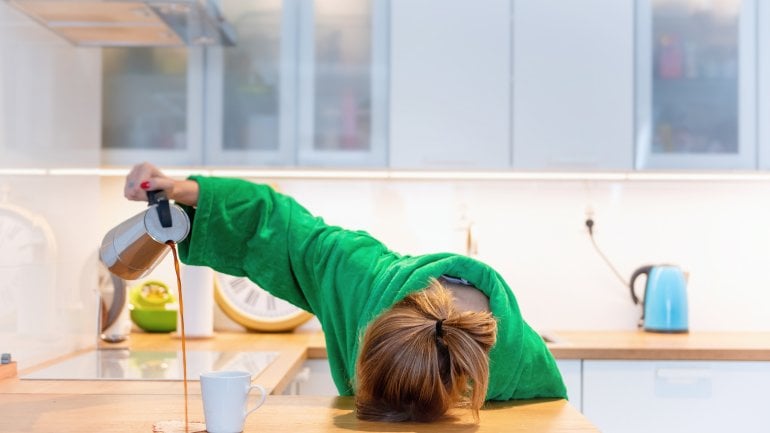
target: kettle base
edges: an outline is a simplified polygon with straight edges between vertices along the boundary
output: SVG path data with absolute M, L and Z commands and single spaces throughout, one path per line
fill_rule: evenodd
M 658 329 L 644 328 L 643 330 L 646 332 L 656 333 L 675 334 L 684 334 L 689 333 L 689 329 Z

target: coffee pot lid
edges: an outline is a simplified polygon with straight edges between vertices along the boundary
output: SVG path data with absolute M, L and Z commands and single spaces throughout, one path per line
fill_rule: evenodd
M 170 209 L 171 225 L 165 228 L 161 222 L 160 217 L 157 211 L 158 204 L 154 204 L 149 207 L 145 213 L 144 222 L 147 233 L 156 241 L 160 243 L 166 243 L 170 241 L 177 243 L 185 239 L 189 233 L 190 227 L 189 217 L 178 205 L 170 205 Z

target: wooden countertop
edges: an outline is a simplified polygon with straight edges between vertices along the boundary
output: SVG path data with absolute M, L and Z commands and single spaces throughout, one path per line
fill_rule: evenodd
M 278 351 L 280 355 L 254 380 L 272 392 L 264 407 L 247 419 L 246 431 L 388 431 L 490 431 L 593 432 L 598 431 L 579 413 L 564 400 L 496 403 L 482 411 L 480 424 L 475 425 L 466 410 L 455 412 L 455 419 L 433 424 L 385 424 L 364 422 L 355 419 L 350 398 L 295 396 L 280 395 L 306 359 L 326 357 L 325 343 L 321 332 L 300 332 L 288 334 L 218 333 L 214 338 L 188 341 L 188 350 L 249 351 L 265 350 Z M 27 432 L 79 432 L 86 431 L 119 432 L 151 431 L 153 422 L 183 418 L 182 386 L 180 382 L 22 380 L 14 377 L 0 380 L 0 431 Z M 548 346 L 557 359 L 711 360 L 770 361 L 770 333 L 754 332 L 693 332 L 686 334 L 660 334 L 637 331 L 600 331 L 594 332 L 558 331 L 544 334 L 553 340 Z M 178 350 L 182 344 L 179 339 L 167 334 L 132 334 L 128 347 L 138 350 Z M 190 384 L 190 420 L 202 420 L 199 383 L 193 380 Z M 51 365 L 74 354 L 19 372 L 23 374 Z
M 247 419 L 245 431 L 290 432 L 343 432 L 351 431 L 384 432 L 404 431 L 415 432 L 441 432 L 452 431 L 485 432 L 501 431 L 512 432 L 536 431 L 546 433 L 564 433 L 599 432 L 592 424 L 565 400 L 542 400 L 491 403 L 480 413 L 480 424 L 475 424 L 468 410 L 453 410 L 451 418 L 431 424 L 396 423 L 379 423 L 360 421 L 354 415 L 352 397 L 278 396 L 308 357 L 325 357 L 325 345 L 320 331 L 289 334 L 266 334 L 220 333 L 210 339 L 188 341 L 188 350 L 264 350 L 279 351 L 280 355 L 254 381 L 268 388 L 274 395 L 269 396 L 264 406 Z M 151 432 L 153 422 L 184 419 L 183 389 L 182 382 L 22 380 L 16 377 L 0 380 L 0 432 L 62 433 L 92 431 L 121 433 L 126 432 Z M 130 348 L 140 350 L 179 350 L 180 340 L 169 335 L 147 334 L 132 334 L 129 343 Z M 190 384 L 190 421 L 203 421 L 199 382 L 193 380 Z M 20 372 L 24 374 L 54 364 L 67 356 Z
M 457 418 L 426 424 L 404 423 L 383 423 L 360 421 L 355 416 L 351 397 L 270 396 L 264 405 L 246 419 L 245 432 L 348 432 L 352 431 L 383 432 L 506 432 L 577 433 L 598 432 L 579 412 L 563 400 L 495 403 L 481 412 L 479 424 L 475 424 L 467 411 L 456 409 L 451 414 Z M 59 433 L 99 432 L 103 433 L 152 432 L 153 423 L 166 420 L 180 420 L 184 417 L 181 397 L 177 395 L 156 395 L 139 397 L 135 395 L 51 394 L 0 394 L 0 432 Z M 190 398 L 190 420 L 203 422 L 202 405 L 199 394 Z
M 637 331 L 597 331 L 593 332 L 573 331 L 559 331 L 551 333 L 543 333 L 555 341 L 547 345 L 557 359 L 609 359 L 664 360 L 697 360 L 770 361 L 770 332 L 693 332 L 682 334 L 668 334 Z

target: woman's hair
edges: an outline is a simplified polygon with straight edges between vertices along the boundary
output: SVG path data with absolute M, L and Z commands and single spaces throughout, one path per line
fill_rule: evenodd
M 478 421 L 478 411 L 484 403 L 489 379 L 489 362 L 488 353 L 496 339 L 496 322 L 490 312 L 458 312 L 454 305 L 452 293 L 433 278 L 428 288 L 410 295 L 376 318 L 369 326 L 364 335 L 356 367 L 355 401 L 357 417 L 365 420 L 388 421 L 433 421 L 443 416 L 450 407 L 467 406 L 473 411 L 474 418 Z

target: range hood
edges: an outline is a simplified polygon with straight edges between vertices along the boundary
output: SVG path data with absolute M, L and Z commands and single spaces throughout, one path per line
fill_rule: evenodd
M 123 46 L 185 46 L 208 45 L 235 45 L 235 33 L 233 27 L 222 17 L 216 4 L 210 1 L 198 0 L 143 0 L 6 0 L 13 6 L 75 45 L 100 47 Z

